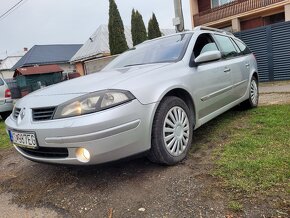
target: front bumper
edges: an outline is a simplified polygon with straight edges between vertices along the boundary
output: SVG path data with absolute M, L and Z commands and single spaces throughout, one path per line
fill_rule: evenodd
M 12 111 L 13 109 L 13 100 L 11 99 L 4 99 L 0 100 L 0 112 L 5 112 Z
M 39 162 L 80 165 L 86 164 L 86 165 L 103 163 L 120 159 L 140 153 L 150 149 L 151 141 L 151 127 L 156 104 L 143 105 L 136 99 L 131 102 L 120 106 L 96 113 L 81 116 L 56 120 L 33 122 L 30 110 L 21 122 L 17 122 L 12 115 L 6 120 L 7 129 L 23 132 L 35 132 L 39 147 L 44 148 L 63 148 L 67 149 L 68 153 L 67 157 L 49 157 L 37 155 L 37 152 L 28 152 L 20 147 L 15 146 L 16 150 L 22 155 L 28 159 Z M 89 163 L 84 163 L 79 161 L 76 156 L 76 150 L 81 147 L 87 149 L 90 153 L 91 157 Z

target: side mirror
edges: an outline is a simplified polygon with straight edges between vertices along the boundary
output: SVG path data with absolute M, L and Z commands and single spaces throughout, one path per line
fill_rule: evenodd
M 203 63 L 217 60 L 221 59 L 222 56 L 220 51 L 208 51 L 206 52 L 205 52 L 199 55 L 195 60 L 195 62 L 197 65 Z

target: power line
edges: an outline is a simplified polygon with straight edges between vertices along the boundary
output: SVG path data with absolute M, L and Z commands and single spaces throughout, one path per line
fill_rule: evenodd
M 27 1 L 25 0 L 21 0 L 18 2 L 4 13 L 0 16 L 0 20 L 5 18 L 6 17 L 10 14 L 16 9 L 20 6 L 21 6 L 21 3 L 26 3 L 23 1 Z

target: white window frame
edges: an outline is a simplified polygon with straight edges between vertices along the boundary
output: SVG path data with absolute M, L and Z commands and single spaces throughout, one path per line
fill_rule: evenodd
M 231 2 L 234 1 L 236 0 L 227 0 L 227 2 L 226 3 L 222 3 L 222 0 L 218 0 L 218 6 L 215 7 L 218 7 Z M 211 8 L 216 8 L 214 7 L 213 6 L 213 0 L 211 0 Z

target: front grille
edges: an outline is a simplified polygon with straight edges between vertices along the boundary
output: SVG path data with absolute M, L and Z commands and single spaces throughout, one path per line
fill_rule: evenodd
M 37 149 L 33 149 L 21 147 L 18 147 L 21 151 L 29 155 L 38 157 L 51 158 L 64 158 L 68 157 L 68 149 L 66 148 L 56 148 L 38 147 Z
M 34 121 L 42 121 L 49 120 L 53 119 L 53 117 L 56 107 L 49 107 L 45 108 L 38 108 L 32 109 L 32 116 Z
M 13 113 L 13 117 L 16 119 L 17 119 L 20 113 L 21 109 L 19 108 L 15 108 Z

